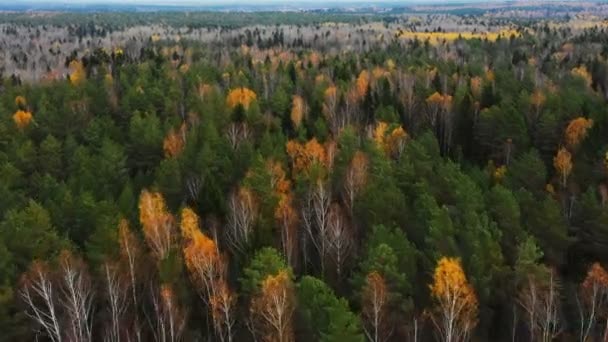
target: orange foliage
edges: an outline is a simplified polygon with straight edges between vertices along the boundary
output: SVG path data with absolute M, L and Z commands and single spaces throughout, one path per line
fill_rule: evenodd
M 324 147 L 314 138 L 304 144 L 301 144 L 293 140 L 288 141 L 286 146 L 287 152 L 292 161 L 294 172 L 306 172 L 315 164 L 327 165 L 327 156 Z
M 244 109 L 248 109 L 251 103 L 257 99 L 257 94 L 248 88 L 240 87 L 230 91 L 226 99 L 226 103 L 229 108 L 233 109 L 239 105 L 242 105 Z
M 145 189 L 141 193 L 139 202 L 140 218 L 140 222 L 142 226 L 145 238 L 152 251 L 159 260 L 163 260 L 172 247 L 174 238 L 174 218 L 167 210 L 164 199 L 160 193 L 156 192 L 150 192 Z
M 181 214 L 180 226 L 182 237 L 185 241 L 190 241 L 194 236 L 197 231 L 199 231 L 199 218 L 197 214 L 190 208 L 186 207 L 186 208 L 182 209 Z
M 296 129 L 300 126 L 302 120 L 306 113 L 306 108 L 305 103 L 302 97 L 298 95 L 294 95 L 292 101 L 292 108 L 290 117 L 293 124 Z
M 13 114 L 13 120 L 18 128 L 22 129 L 26 128 L 30 124 L 32 120 L 32 116 L 31 112 L 22 110 L 19 110 Z
M 465 340 L 469 333 L 477 323 L 478 303 L 474 290 L 467 280 L 459 259 L 442 257 L 439 261 L 435 270 L 433 278 L 433 282 L 430 286 L 431 294 L 437 305 L 435 310 L 435 314 L 431 316 L 433 322 L 438 330 L 444 341 L 456 341 Z
M 368 90 L 369 85 L 370 81 L 370 74 L 367 70 L 363 70 L 359 75 L 356 81 L 356 84 L 357 94 L 359 98 L 360 99 L 364 98 Z
M 562 147 L 558 151 L 556 155 L 553 160 L 554 166 L 556 170 L 559 174 L 561 179 L 562 186 L 566 187 L 567 179 L 571 172 L 573 167 L 570 152 L 566 149 Z
M 290 276 L 287 271 L 283 270 L 276 275 L 270 275 L 263 281 L 260 293 L 252 300 L 250 311 L 257 323 L 263 337 L 264 341 L 273 342 L 287 342 L 295 340 L 292 322 L 292 317 L 295 307 L 294 287 Z
M 401 127 L 396 127 L 386 139 L 385 151 L 391 156 L 395 158 L 399 156 L 403 150 L 408 136 L 405 130 Z
M 165 138 L 163 142 L 163 148 L 165 155 L 165 157 L 169 158 L 173 158 L 178 156 L 183 150 L 185 143 L 186 124 L 182 124 L 179 131 L 175 131 L 172 127 L 169 132 Z
M 570 121 L 565 131 L 565 137 L 567 145 L 571 147 L 575 147 L 584 139 L 587 134 L 588 129 L 590 129 L 593 125 L 593 120 L 582 117 L 578 117 Z

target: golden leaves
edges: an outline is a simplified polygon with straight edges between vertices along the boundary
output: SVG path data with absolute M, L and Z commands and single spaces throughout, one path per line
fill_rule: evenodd
M 286 270 L 281 270 L 278 274 L 269 276 L 263 280 L 260 292 L 252 301 L 250 309 L 251 315 L 255 318 L 262 333 L 264 341 L 277 341 L 286 342 L 294 340 L 292 321 L 292 317 L 295 307 L 295 299 L 293 283 L 289 274 Z
M 363 70 L 359 75 L 356 81 L 356 85 L 357 95 L 359 99 L 360 99 L 364 98 L 367 93 L 369 87 L 370 79 L 370 74 L 367 70 Z
M 445 329 L 472 329 L 476 323 L 478 311 L 478 302 L 474 290 L 467 280 L 459 259 L 454 258 L 442 257 L 439 261 L 435 269 L 433 277 L 433 282 L 430 286 L 431 294 L 438 305 L 437 309 L 438 313 L 441 317 L 447 317 L 454 322 L 454 327 L 442 327 Z
M 481 77 L 476 76 L 471 78 L 470 83 L 471 92 L 475 98 L 480 98 L 482 90 L 483 82 L 481 78 Z
M 292 99 L 292 108 L 290 116 L 291 120 L 295 129 L 299 128 L 304 117 L 306 113 L 306 106 L 304 101 L 302 97 L 298 95 L 294 95 Z
M 33 117 L 31 112 L 23 110 L 17 110 L 12 117 L 14 122 L 19 129 L 23 129 L 27 127 L 31 122 Z
M 84 80 L 86 77 L 85 71 L 82 62 L 78 60 L 74 60 L 69 63 L 69 78 L 71 83 L 76 86 L 81 84 Z
M 566 144 L 571 147 L 576 147 L 586 136 L 588 131 L 593 125 L 593 120 L 582 117 L 578 117 L 570 121 L 565 131 L 565 136 Z
M 293 140 L 288 141 L 287 146 L 286 144 L 287 154 L 291 157 L 293 168 L 295 172 L 307 172 L 313 164 L 320 164 L 326 166 L 328 161 L 325 148 L 314 138 L 304 144 L 301 144 Z
M 244 87 L 240 87 L 230 91 L 226 99 L 226 104 L 228 108 L 233 109 L 239 105 L 241 105 L 245 110 L 249 109 L 250 104 L 257 99 L 256 93 L 249 89 Z
M 160 193 L 156 192 L 150 192 L 145 189 L 141 193 L 139 202 L 140 218 L 140 222 L 142 226 L 145 238 L 156 257 L 161 261 L 168 254 L 173 244 L 174 218 L 168 211 L 164 199 Z
M 565 188 L 567 181 L 567 179 L 572 170 L 573 166 L 571 153 L 565 148 L 563 147 L 558 150 L 556 155 L 553 160 L 553 163 L 556 170 L 560 175 L 562 184 Z
M 395 128 L 387 135 L 387 133 L 389 130 L 389 125 L 385 122 L 379 121 L 373 131 L 373 138 L 377 145 L 382 149 L 390 156 L 394 158 L 398 157 L 403 150 L 406 141 L 408 136 L 406 131 L 400 126 Z

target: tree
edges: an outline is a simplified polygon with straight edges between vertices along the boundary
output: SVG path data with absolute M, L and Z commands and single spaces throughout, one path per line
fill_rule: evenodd
M 70 251 L 63 251 L 59 257 L 59 270 L 58 274 L 62 296 L 60 301 L 62 309 L 66 313 L 67 325 L 64 329 L 67 334 L 67 340 L 84 341 L 82 342 L 92 341 L 93 335 L 92 336 L 94 290 L 91 278 L 82 259 L 75 257 Z
M 142 248 L 138 239 L 130 229 L 126 219 L 121 219 L 119 222 L 118 233 L 120 249 L 120 258 L 127 268 L 130 296 L 130 303 L 131 313 L 133 317 L 133 322 L 132 333 L 136 335 L 137 341 L 141 341 L 141 333 L 139 323 L 139 319 L 138 308 L 140 304 L 138 297 L 139 287 L 139 279 Z
M 337 203 L 330 206 L 328 217 L 328 224 L 327 235 L 329 252 L 335 264 L 338 281 L 340 281 L 344 271 L 344 267 L 347 262 L 350 255 L 355 246 L 355 239 L 353 230 L 346 218 L 341 208 Z
M 27 273 L 24 274 L 21 281 L 21 286 L 20 296 L 27 306 L 26 314 L 36 322 L 45 332 L 48 338 L 55 342 L 62 342 L 64 337 L 63 332 L 63 327 L 60 323 L 60 310 L 56 300 L 58 290 L 53 283 L 49 268 L 46 263 L 39 261 L 34 261 Z
M 236 296 L 230 289 L 226 281 L 222 279 L 219 283 L 215 285 L 215 292 L 210 299 L 211 308 L 214 328 L 221 341 L 231 342 L 233 337 L 233 327 L 236 320 L 235 315 Z
M 303 328 L 310 336 L 306 337 L 312 340 L 326 342 L 337 342 L 344 341 L 363 342 L 364 338 L 361 328 L 361 324 L 360 319 L 349 309 L 347 301 L 343 298 L 338 298 L 329 286 L 321 280 L 310 276 L 305 276 L 300 279 L 297 288 L 298 305 L 297 310 L 303 318 L 304 324 Z
M 231 109 L 235 109 L 238 105 L 242 106 L 246 110 L 248 110 L 252 102 L 256 100 L 257 96 L 255 92 L 250 89 L 243 87 L 239 87 L 241 88 L 236 88 L 231 90 L 228 94 L 226 98 L 226 105 Z
M 515 273 L 519 291 L 517 297 L 517 302 L 523 310 L 525 315 L 531 341 L 539 340 L 545 342 L 551 341 L 561 332 L 558 283 L 556 282 L 554 271 L 539 263 L 543 255 L 532 238 L 528 238 L 518 247 L 518 258 L 515 267 Z
M 182 151 L 184 147 L 185 143 L 186 127 L 183 123 L 179 130 L 180 131 L 175 131 L 172 127 L 163 142 L 163 148 L 165 155 L 165 157 L 169 158 L 173 158 L 178 156 Z
M 86 77 L 86 73 L 82 62 L 78 60 L 72 60 L 69 64 L 69 79 L 72 84 L 76 86 L 80 85 L 84 81 Z
M 241 284 L 241 293 L 245 296 L 249 297 L 257 293 L 260 289 L 262 282 L 270 275 L 276 276 L 280 271 L 287 270 L 288 273 L 292 272 L 281 255 L 276 249 L 269 247 L 264 247 L 257 251 L 249 264 L 243 271 L 243 276 L 239 279 Z
M 153 310 L 153 334 L 155 342 L 175 342 L 180 341 L 186 324 L 186 316 L 184 312 L 179 306 L 173 289 L 170 285 L 164 284 L 157 290 L 151 288 L 151 299 Z
M 306 104 L 303 98 L 298 95 L 294 95 L 292 99 L 292 107 L 290 115 L 290 118 L 294 128 L 298 129 L 300 126 L 304 117 L 306 116 L 307 112 Z
M 388 293 L 384 279 L 379 273 L 374 271 L 367 275 L 365 285 L 362 293 L 362 313 L 364 324 L 364 331 L 369 341 L 374 342 L 379 342 L 386 341 L 392 333 L 392 327 L 388 325 L 386 320 L 388 303 Z
M 281 270 L 277 275 L 268 275 L 261 285 L 259 292 L 253 299 L 251 305 L 250 312 L 257 327 L 261 333 L 264 341 L 270 341 L 285 342 L 294 341 L 292 317 L 295 307 L 294 287 L 292 282 L 290 273 L 285 270 Z
M 577 147 L 586 136 L 588 131 L 593 125 L 593 120 L 582 117 L 578 117 L 570 121 L 564 133 L 567 146 L 571 148 Z
M 121 342 L 126 326 L 124 322 L 126 319 L 125 315 L 127 311 L 128 307 L 129 288 L 128 281 L 121 272 L 119 265 L 117 263 L 105 262 L 102 268 L 104 283 L 105 304 L 107 308 L 108 316 L 107 323 L 105 323 L 105 332 L 104 341 L 109 342 Z
M 240 187 L 230 195 L 228 206 L 228 222 L 226 232 L 226 238 L 234 254 L 243 253 L 249 246 L 250 240 L 257 214 L 257 203 L 254 195 L 248 187 Z
M 18 110 L 14 113 L 13 118 L 13 120 L 18 129 L 22 130 L 28 126 L 31 122 L 33 118 L 33 116 L 31 112 L 23 110 Z
M 360 192 L 367 182 L 367 176 L 369 165 L 369 161 L 366 155 L 361 151 L 357 151 L 348 165 L 345 176 L 344 183 L 345 200 L 347 207 L 351 214 L 353 209 L 356 195 Z
M 478 303 L 474 290 L 467 280 L 459 260 L 454 258 L 449 258 L 443 257 L 438 261 L 433 278 L 433 283 L 430 285 L 431 295 L 436 304 L 434 309 L 430 316 L 434 325 L 437 330 L 440 340 L 447 342 L 466 341 L 469 337 L 477 322 Z
M 607 312 L 605 307 L 608 303 L 608 272 L 598 263 L 594 263 L 589 268 L 586 277 L 579 287 L 577 298 L 580 320 L 579 336 L 581 342 L 595 339 L 599 334 L 595 331 L 595 327 L 600 318 L 604 318 Z M 605 326 L 601 340 L 605 340 L 608 335 L 608 326 Z
M 573 166 L 570 152 L 563 147 L 558 150 L 556 155 L 553 160 L 554 166 L 560 177 L 560 183 L 565 189 L 567 185 L 567 180 L 572 170 Z
M 150 192 L 145 189 L 141 193 L 139 202 L 140 220 L 147 243 L 158 260 L 163 260 L 168 254 L 174 243 L 174 234 L 175 226 L 173 217 L 168 211 L 164 199 L 160 193 L 156 192 Z

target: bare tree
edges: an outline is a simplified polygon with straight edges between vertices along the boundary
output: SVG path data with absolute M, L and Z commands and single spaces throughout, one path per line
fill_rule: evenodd
M 27 309 L 26 314 L 37 323 L 52 342 L 63 342 L 62 333 L 63 329 L 60 325 L 59 311 L 56 298 L 57 296 L 52 280 L 51 274 L 46 264 L 39 261 L 34 261 L 30 267 L 28 272 L 22 277 L 22 288 L 20 292 L 20 296 L 26 305 Z
M 104 342 L 120 342 L 124 328 L 124 316 L 128 307 L 128 287 L 123 278 L 117 265 L 106 262 L 102 268 L 104 280 L 107 308 L 109 315 L 109 320 L 105 331 Z
M 226 234 L 227 234 L 227 240 L 234 253 L 243 252 L 249 243 L 249 241 L 257 215 L 257 206 L 252 192 L 248 188 L 242 187 L 230 194 L 228 206 L 228 222 Z
M 355 243 L 351 228 L 349 226 L 340 206 L 334 202 L 330 209 L 328 217 L 328 234 L 330 254 L 334 261 L 336 268 L 336 273 L 339 281 L 341 280 L 343 268 Z
M 92 316 L 94 293 L 91 278 L 83 261 L 68 251 L 63 251 L 60 257 L 59 270 L 59 279 L 61 284 L 62 296 L 60 301 L 63 309 L 66 312 L 70 339 L 81 342 L 92 341 Z

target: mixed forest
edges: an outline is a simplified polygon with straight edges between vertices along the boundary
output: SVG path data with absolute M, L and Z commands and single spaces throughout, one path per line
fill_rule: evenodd
M 607 341 L 608 331 L 608 21 L 584 13 L 550 20 L 443 14 L 378 16 L 277 15 L 281 22 L 268 23 L 271 14 L 223 14 L 231 25 L 180 22 L 178 14 L 169 23 L 137 21 L 137 15 L 108 14 L 61 24 L 50 15 L 4 18 L 0 27 L 1 80 L 0 91 L 0 341 L 106 342 L 247 341 L 387 342 L 392 341 Z

